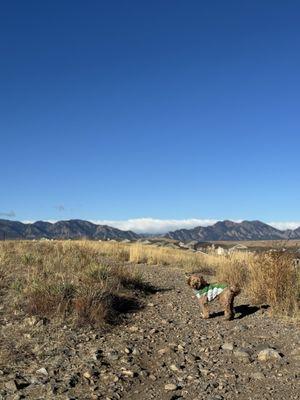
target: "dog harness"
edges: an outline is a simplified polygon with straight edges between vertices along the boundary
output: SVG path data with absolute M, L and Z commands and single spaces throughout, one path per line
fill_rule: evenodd
M 199 290 L 195 290 L 195 293 L 198 298 L 200 298 L 206 296 L 207 296 L 207 300 L 210 301 L 214 300 L 217 296 L 221 294 L 227 286 L 226 284 L 216 283 L 214 284 L 210 284 Z

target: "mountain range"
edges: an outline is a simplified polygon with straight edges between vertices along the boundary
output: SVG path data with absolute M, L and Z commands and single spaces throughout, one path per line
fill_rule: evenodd
M 167 238 L 184 241 L 189 241 L 193 240 L 202 241 L 224 241 L 229 240 L 233 241 L 244 240 L 277 240 L 300 239 L 300 227 L 294 230 L 279 230 L 271 226 L 260 221 L 243 221 L 239 223 L 226 220 L 224 221 L 220 221 L 211 226 L 203 227 L 200 226 L 192 229 L 182 229 L 170 232 L 165 235 Z
M 96 240 L 102 239 L 131 240 L 135 240 L 146 237 L 144 236 L 131 231 L 125 231 L 105 225 L 98 225 L 91 222 L 77 219 L 65 221 L 59 221 L 54 223 L 39 221 L 32 223 L 24 223 L 10 220 L 0 219 L 0 240 L 4 239 L 39 239 L 43 238 L 54 239 L 79 239 L 84 238 Z M 166 238 L 182 241 L 189 241 L 194 240 L 198 241 L 255 240 L 277 240 L 300 239 L 300 227 L 294 230 L 279 230 L 271 226 L 260 221 L 244 221 L 239 223 L 226 220 L 217 222 L 213 225 L 204 227 L 200 226 L 192 229 L 181 229 L 162 235 Z
M 139 235 L 131 231 L 124 231 L 105 225 L 98 225 L 88 221 L 80 220 L 59 221 L 54 223 L 39 221 L 32 223 L 24 223 L 16 221 L 6 220 L 0 219 L 0 239 L 6 238 L 7 239 L 39 239 L 43 238 L 52 239 L 79 239 L 83 238 L 99 240 L 112 239 L 125 240 L 123 239 L 135 240 L 139 238 Z

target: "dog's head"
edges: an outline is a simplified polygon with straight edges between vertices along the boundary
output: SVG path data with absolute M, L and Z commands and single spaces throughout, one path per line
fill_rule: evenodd
M 208 284 L 204 278 L 202 277 L 204 276 L 197 275 L 193 275 L 187 278 L 187 284 L 191 287 L 196 290 L 199 290 L 204 287 L 208 285 Z

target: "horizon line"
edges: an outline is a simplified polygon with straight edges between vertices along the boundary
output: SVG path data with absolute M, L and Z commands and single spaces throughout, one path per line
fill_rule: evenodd
M 282 231 L 287 230 L 294 230 L 300 227 L 300 221 L 277 221 L 267 222 L 256 219 L 212 219 L 188 218 L 190 219 L 157 219 L 149 217 L 145 217 L 143 218 L 135 218 L 123 220 L 105 220 L 72 218 L 68 219 L 28 220 L 6 219 L 7 221 L 20 222 L 26 224 L 32 224 L 39 221 L 46 222 L 53 224 L 62 221 L 69 221 L 76 220 L 87 221 L 99 225 L 105 225 L 125 231 L 131 231 L 142 234 L 163 234 L 181 229 L 192 229 L 198 227 L 204 227 L 211 226 L 218 222 L 227 221 L 238 223 L 246 221 L 260 221 L 274 228 Z

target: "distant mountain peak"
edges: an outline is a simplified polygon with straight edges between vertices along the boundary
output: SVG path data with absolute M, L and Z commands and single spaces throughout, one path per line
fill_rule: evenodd
M 218 221 L 213 225 L 205 227 L 200 226 L 192 229 L 182 229 L 167 233 L 165 236 L 172 239 L 184 241 L 196 240 L 201 241 L 214 241 L 221 240 L 219 241 L 232 240 L 275 240 L 300 239 L 300 229 L 282 231 L 258 220 L 250 221 L 246 220 L 241 222 L 236 222 L 228 220 Z

